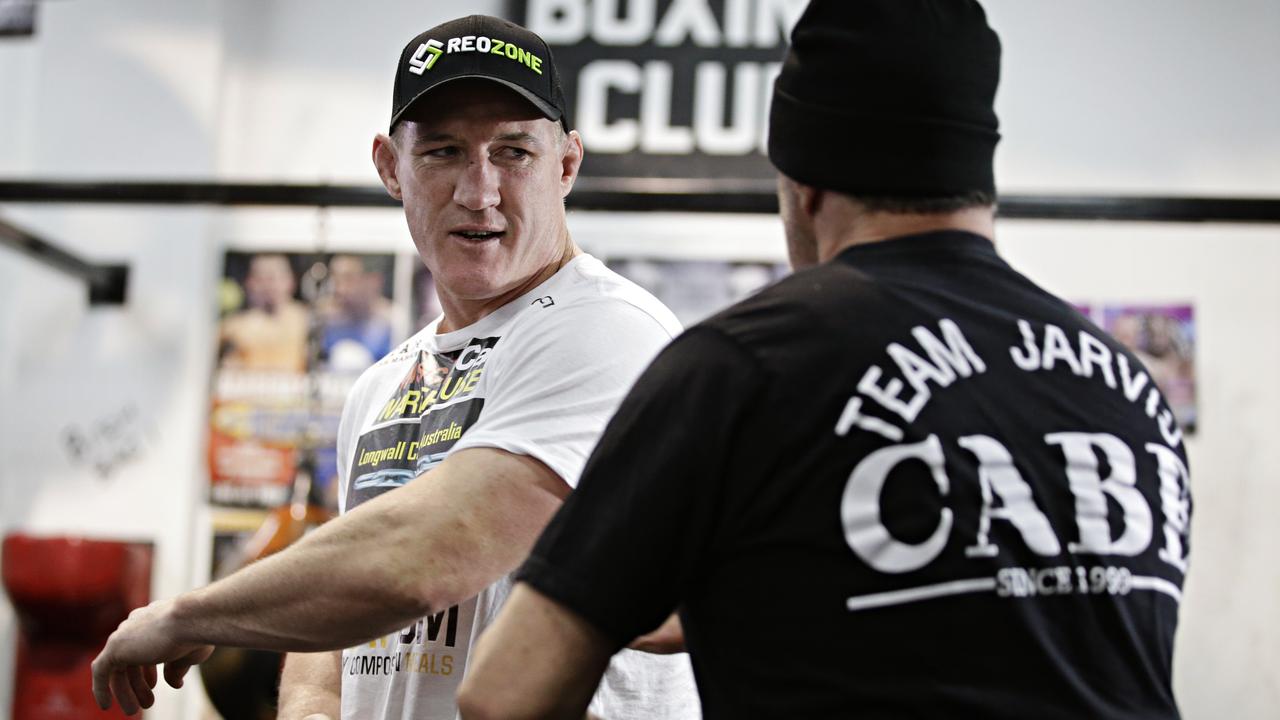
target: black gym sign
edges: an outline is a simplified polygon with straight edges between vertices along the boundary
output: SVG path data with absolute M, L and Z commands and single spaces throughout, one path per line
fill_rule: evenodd
M 774 173 L 765 156 L 768 111 L 771 93 L 791 29 L 806 6 L 808 0 L 508 0 L 508 17 L 542 36 L 551 47 L 569 105 L 572 126 L 580 131 L 587 152 L 581 174 L 592 186 L 621 192 L 656 193 L 758 192 L 771 189 Z

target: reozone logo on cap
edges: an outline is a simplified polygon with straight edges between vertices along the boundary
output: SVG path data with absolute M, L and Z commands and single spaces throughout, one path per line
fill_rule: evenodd
M 522 64 L 541 76 L 542 59 L 538 56 L 503 40 L 482 36 L 469 35 L 450 38 L 444 43 L 438 40 L 430 39 L 420 45 L 408 61 L 411 73 L 421 75 L 432 68 L 439 57 L 443 54 L 474 52 L 497 55 Z

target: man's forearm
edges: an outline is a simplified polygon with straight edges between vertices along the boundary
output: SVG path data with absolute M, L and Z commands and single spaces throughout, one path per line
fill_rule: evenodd
M 458 696 L 460 715 L 467 720 L 577 720 L 582 717 L 616 647 L 584 618 L 521 582 L 515 588 L 494 624 L 481 637 L 473 654 L 473 660 Z
M 407 579 L 401 570 L 405 558 L 395 556 L 413 552 L 399 535 L 410 529 L 400 522 L 396 507 L 378 508 L 372 500 L 366 506 L 320 528 L 289 549 L 262 560 L 222 580 L 176 598 L 172 612 L 179 637 L 186 642 L 300 652 L 340 649 L 401 628 L 432 609 L 417 581 Z
M 202 589 L 134 611 L 111 636 L 93 664 L 94 695 L 102 709 L 110 707 L 113 696 L 128 713 L 150 704 L 152 695 L 144 675 L 163 662 L 167 680 L 177 688 L 185 671 L 207 658 L 214 644 L 299 652 L 342 649 L 403 628 L 416 619 L 440 611 L 474 596 L 520 562 L 569 489 L 562 479 L 538 460 L 493 449 L 477 448 L 458 451 L 426 475 L 364 503 L 346 515 L 321 527 L 297 544 Z
M 678 613 L 673 613 L 656 629 L 637 638 L 630 643 L 628 647 L 632 649 L 655 654 L 672 654 L 686 651 L 682 624 Z
M 536 460 L 495 450 L 473 449 L 457 453 L 423 477 L 364 503 L 347 514 L 318 528 L 293 546 L 217 582 L 177 598 L 172 611 L 176 638 L 191 644 L 231 645 L 300 652 L 342 649 L 403 628 L 422 616 L 437 613 L 469 598 L 518 565 L 568 489 L 560 478 Z
M 279 720 L 302 720 L 318 715 L 336 720 L 340 717 L 341 651 L 317 653 L 290 653 L 286 659 L 281 677 L 277 716 Z

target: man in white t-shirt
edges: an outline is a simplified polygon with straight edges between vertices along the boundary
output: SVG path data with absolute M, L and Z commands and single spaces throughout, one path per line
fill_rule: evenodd
M 94 692 L 104 709 L 115 699 L 127 713 L 152 704 L 158 663 L 172 686 L 218 644 L 291 651 L 282 679 L 281 718 L 423 718 L 451 720 L 457 716 L 455 697 L 477 636 L 489 624 L 511 588 L 509 576 L 573 486 L 604 426 L 635 377 L 679 328 L 674 316 L 654 298 L 581 252 L 568 235 L 563 200 L 573 186 L 582 157 L 581 140 L 565 123 L 564 100 L 548 48 L 538 36 L 502 19 L 473 15 L 440 25 L 408 43 L 397 71 L 390 133 L 374 139 L 373 160 L 388 193 L 402 201 L 415 247 L 436 281 L 444 314 L 360 376 L 344 409 L 337 445 L 343 516 L 321 527 L 295 546 L 211 585 L 136 612 L 115 632 L 94 665 Z M 615 657 L 589 710 L 602 718 L 698 718 L 699 710 L 688 657 L 624 650 Z

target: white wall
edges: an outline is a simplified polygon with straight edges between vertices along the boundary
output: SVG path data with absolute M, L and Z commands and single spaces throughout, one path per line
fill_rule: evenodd
M 0 458 L 0 531 L 21 529 L 50 534 L 69 533 L 154 542 L 153 596 L 169 596 L 191 585 L 199 568 L 192 566 L 193 520 L 203 494 L 201 426 L 212 347 L 214 245 L 209 241 L 209 210 L 7 206 L 3 216 L 90 258 L 130 263 L 130 300 L 124 307 L 88 310 L 82 287 L 11 253 L 0 253 Z M 213 174 L 223 31 L 219 3 L 206 0 L 173 4 L 156 0 L 125 0 L 111 3 L 50 3 L 39 6 L 38 38 L 0 43 L 0 81 L 4 90 L 0 120 L 0 172 L 7 176 L 71 178 L 168 177 L 206 178 Z M 70 457 L 63 438 L 69 429 L 90 433 L 110 421 L 120 422 L 120 436 L 97 442 L 94 451 L 106 457 L 136 447 L 136 455 L 105 477 Z M 11 703 L 13 625 L 6 602 L 0 636 L 0 708 Z M 194 717 L 197 697 L 163 696 L 153 717 Z
M 1162 194 L 1280 195 L 1280 94 L 1275 93 L 1275 68 L 1280 60 L 1280 4 L 1270 0 L 1227 0 L 1210 4 L 1191 0 L 1074 0 L 1070 2 L 1028 2 L 1024 0 L 988 0 L 984 5 L 1004 47 L 1003 80 L 996 99 L 1004 138 L 997 155 L 997 177 L 1002 191 Z
M 304 247 L 313 241 L 314 212 L 8 204 L 0 214 L 90 257 L 131 262 L 131 295 L 124 308 L 87 308 L 81 287 L 8 252 L 0 254 L 0 532 L 15 528 L 153 540 L 158 546 L 154 595 L 167 596 L 202 580 L 208 560 L 203 443 L 214 316 L 213 289 L 224 244 Z M 0 42 L 0 176 L 36 178 L 206 178 L 373 183 L 368 142 L 387 122 L 392 68 L 402 44 L 421 29 L 458 13 L 501 11 L 502 0 L 468 3 L 210 0 L 41 3 L 38 38 Z M 1001 223 L 1001 245 L 1013 262 L 1068 298 L 1117 300 L 1193 300 L 1197 308 L 1202 423 L 1191 449 L 1197 503 L 1193 560 L 1177 654 L 1176 684 L 1187 718 L 1270 718 L 1280 698 L 1280 625 L 1269 612 L 1280 605 L 1280 574 L 1266 553 L 1280 543 L 1280 531 L 1265 513 L 1280 502 L 1280 452 L 1270 440 L 1278 425 L 1267 412 L 1280 398 L 1280 336 L 1274 321 L 1280 298 L 1267 273 L 1280 265 L 1280 228 Z M 1270 0 L 1158 0 L 1042 2 L 987 0 L 988 11 L 1005 44 L 1005 72 L 998 102 L 1005 137 L 997 157 L 1001 187 L 1008 192 L 1280 195 L 1280 94 L 1271 91 L 1280 62 L 1280 5 Z M 570 222 L 579 241 L 604 251 L 781 258 L 780 228 L 776 218 L 574 213 Z M 85 427 L 136 408 L 129 432 L 140 452 L 106 480 L 68 456 L 62 439 L 68 427 Z M 332 247 L 409 250 L 402 221 L 395 210 L 330 212 L 327 234 Z M 0 602 L 0 708 L 11 702 L 13 622 L 9 606 Z M 195 718 L 196 697 L 165 692 L 152 718 Z
M 229 0 L 226 40 L 227 65 L 225 71 L 219 159 L 220 170 L 228 177 L 343 182 L 376 182 L 370 159 L 373 134 L 386 131 L 390 116 L 393 73 L 402 47 L 421 31 L 461 14 L 502 12 L 503 0 L 472 2 L 385 2 L 370 4 L 304 0 Z

